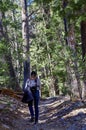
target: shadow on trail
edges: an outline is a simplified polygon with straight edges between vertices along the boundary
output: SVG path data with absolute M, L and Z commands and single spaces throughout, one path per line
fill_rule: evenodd
M 45 115 L 46 114 L 55 110 L 57 111 L 51 116 L 51 118 L 55 116 L 58 116 L 56 117 L 60 118 L 64 116 L 74 110 L 81 108 L 82 108 L 84 107 L 80 105 L 82 105 L 80 101 L 75 102 L 71 102 L 70 100 L 66 101 L 65 101 L 59 105 L 55 105 L 57 106 L 55 107 L 52 106 L 56 104 L 57 103 L 53 103 L 50 107 L 49 109 L 47 105 L 47 110 L 45 111 Z M 46 102 L 45 101 L 45 103 L 46 103 Z
M 52 106 L 48 108 L 48 105 L 46 111 L 44 112 L 44 116 L 45 115 L 43 119 L 40 120 L 46 120 L 44 121 L 48 124 L 53 124 L 54 128 L 57 123 L 59 127 L 60 125 L 63 126 L 64 129 L 63 130 L 86 130 L 86 114 L 81 111 L 80 111 L 76 114 L 75 115 L 70 114 L 71 112 L 77 110 L 81 110 L 79 109 L 83 108 L 83 106 L 82 102 L 79 101 L 73 102 L 69 100 L 66 101 L 62 102 L 64 103 L 60 103 L 60 105 L 57 105 L 56 102 L 51 105 Z M 41 118 L 43 116 L 43 112 L 42 114 L 41 112 L 42 116 L 40 115 Z M 53 107 L 53 105 L 55 105 L 56 103 L 56 107 Z M 67 116 L 69 114 L 71 115 Z M 81 128 L 82 126 L 82 129 Z
M 64 97 L 58 97 L 54 98 L 50 98 L 45 100 L 42 100 L 41 99 L 39 108 L 40 112 L 39 123 L 37 129 L 38 130 L 86 130 L 86 114 L 83 110 L 83 106 L 81 102 L 79 101 L 73 102 L 67 99 L 64 99 Z M 6 111 L 6 109 L 1 112 L 0 115 L 0 128 L 3 123 L 4 127 L 9 127 L 9 129 L 7 130 L 36 130 L 36 127 L 32 124 L 29 123 L 30 116 L 29 114 L 28 105 L 25 105 L 20 103 L 20 104 L 16 110 L 11 111 L 10 109 Z M 74 114 L 71 112 L 75 111 L 75 113 Z M 1 130 L 2 130 L 2 128 L 0 129 Z M 3 130 L 5 130 L 4 128 Z M 85 107 L 84 108 L 85 110 Z

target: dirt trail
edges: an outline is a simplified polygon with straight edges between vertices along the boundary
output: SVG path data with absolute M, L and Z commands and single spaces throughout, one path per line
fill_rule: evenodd
M 55 121 L 56 116 L 52 115 L 55 114 L 56 110 L 54 110 L 55 105 L 56 107 L 57 102 L 58 102 L 58 106 L 61 102 L 61 100 L 55 102 L 56 99 L 54 97 L 53 99 L 49 99 L 42 101 L 40 101 L 39 110 L 40 112 L 39 123 L 36 125 L 29 123 L 30 116 L 29 113 L 27 105 L 23 105 L 23 103 L 21 106 L 18 110 L 20 114 L 18 114 L 22 116 L 18 117 L 18 120 L 15 120 L 15 122 L 16 130 L 63 130 L 63 126 L 60 126 L 59 122 L 58 121 L 58 120 Z M 20 122 L 20 126 L 19 124 Z
M 28 107 L 27 105 L 21 103 L 21 102 L 13 100 L 13 105 L 12 103 L 7 106 L 3 107 L 3 104 L 1 105 L 0 103 L 0 111 L 3 108 L 3 109 L 0 114 L 0 130 L 86 130 L 86 109 L 82 102 L 81 101 L 71 102 L 68 98 L 64 97 L 57 97 L 55 98 L 49 98 L 45 100 L 41 100 L 40 102 L 39 109 L 40 113 L 39 122 L 37 125 L 31 124 L 29 122 L 30 116 L 29 112 Z

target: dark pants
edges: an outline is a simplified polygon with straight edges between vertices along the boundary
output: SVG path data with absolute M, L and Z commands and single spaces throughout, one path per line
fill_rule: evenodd
M 35 115 L 35 122 L 39 121 L 38 120 L 39 114 L 39 110 L 38 106 L 39 102 L 39 90 L 34 91 L 36 92 L 32 92 L 33 96 L 33 100 L 28 103 L 29 110 L 32 118 L 33 116 L 34 118 L 34 113 Z M 34 109 L 33 107 L 34 105 Z

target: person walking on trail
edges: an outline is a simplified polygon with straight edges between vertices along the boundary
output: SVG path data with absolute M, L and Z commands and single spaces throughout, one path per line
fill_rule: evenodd
M 40 80 L 37 76 L 37 74 L 34 70 L 33 72 L 32 70 L 30 79 L 27 79 L 25 86 L 25 88 L 29 87 L 32 93 L 33 99 L 34 100 L 29 101 L 28 104 L 29 109 L 31 117 L 30 122 L 34 122 L 35 120 L 35 124 L 38 123 L 39 113 L 39 106 L 38 108 L 39 102 L 39 96 L 40 98 L 39 94 L 40 96 L 39 92 L 40 88 L 41 85 Z M 34 105 L 34 109 L 33 107 Z

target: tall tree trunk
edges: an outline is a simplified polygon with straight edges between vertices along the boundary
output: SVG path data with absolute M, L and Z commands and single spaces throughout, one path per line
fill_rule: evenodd
M 64 19 L 64 23 L 65 31 L 66 35 L 68 32 L 68 40 L 66 37 L 65 41 L 66 39 L 66 45 L 69 46 L 72 52 L 72 56 L 70 60 L 68 60 L 67 67 L 68 79 L 68 83 L 70 87 L 69 90 L 70 88 L 70 92 L 72 96 L 79 96 L 82 100 L 82 91 L 81 86 L 80 77 L 77 64 L 77 58 L 75 46 L 76 46 L 75 43 L 76 43 L 75 38 L 74 29 L 74 25 L 72 24 L 70 24 L 68 28 L 68 20 L 67 22 L 68 15 L 66 15 Z M 65 9 L 66 8 L 68 4 L 68 0 L 63 0 L 63 9 Z M 77 90 L 78 88 L 79 95 L 77 95 Z M 71 67 L 71 65 L 72 63 L 74 67 Z
M 81 24 L 81 34 L 82 48 L 82 53 L 83 63 L 85 66 L 84 65 L 83 76 L 83 83 L 84 81 L 83 88 L 83 99 L 86 95 L 86 20 L 84 21 L 82 21 Z
M 71 67 L 71 70 L 72 74 L 71 72 L 72 76 L 71 74 L 73 80 L 72 80 L 71 84 L 72 82 L 72 91 L 73 89 L 72 93 L 76 96 L 78 96 L 77 93 L 77 88 L 78 90 L 80 99 L 81 98 L 82 100 L 82 89 L 80 79 L 80 75 L 78 69 L 77 62 L 77 58 L 75 46 L 76 46 L 75 43 L 76 43 L 75 40 L 74 27 L 74 26 L 72 23 L 69 27 L 68 36 L 68 45 L 72 51 L 72 54 L 73 58 L 72 56 L 71 60 L 69 60 L 71 65 L 72 63 L 74 67 Z
M 86 21 L 82 21 L 81 24 L 81 34 L 82 46 L 82 54 L 83 60 L 86 60 L 84 58 L 86 58 L 85 55 L 86 57 Z
M 22 6 L 22 31 L 23 45 L 23 54 L 24 58 L 27 58 L 28 57 L 29 47 L 29 29 L 28 18 L 27 5 L 27 0 L 21 0 Z
M 30 47 L 29 42 L 29 30 L 28 17 L 27 4 L 27 0 L 21 0 L 22 8 L 22 31 L 23 45 L 23 56 L 25 61 L 24 66 L 24 79 L 23 88 L 24 88 L 26 80 L 28 79 L 26 78 L 30 78 L 30 56 L 28 56 Z

